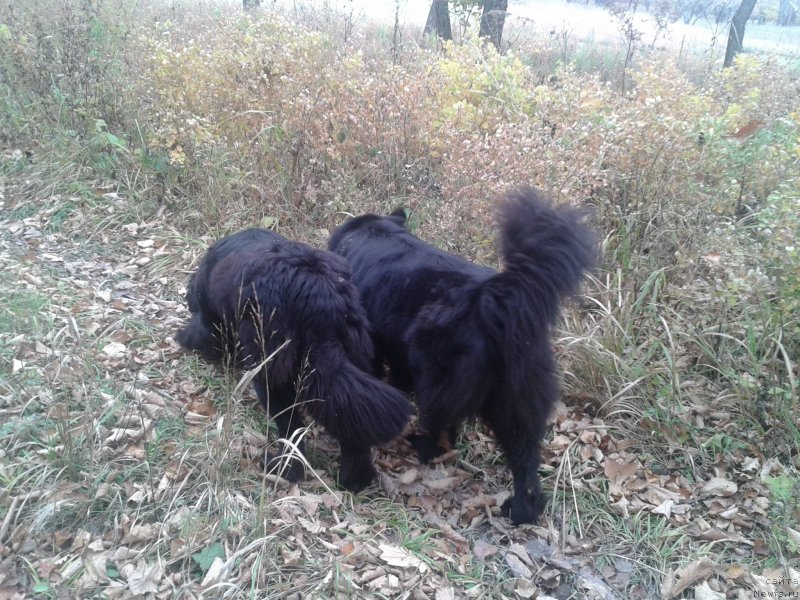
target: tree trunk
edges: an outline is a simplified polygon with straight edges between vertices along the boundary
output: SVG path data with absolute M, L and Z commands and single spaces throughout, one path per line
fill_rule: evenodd
M 790 0 L 780 0 L 779 10 L 777 18 L 777 24 L 780 26 L 793 26 L 797 15 L 797 10 Z
M 499 51 L 508 4 L 508 0 L 483 0 L 483 10 L 480 25 L 479 36 L 482 38 L 488 38 Z
M 731 66 L 735 57 L 742 49 L 745 30 L 745 26 L 755 6 L 756 0 L 743 0 L 733 16 L 731 21 L 727 46 L 724 60 L 723 67 L 727 67 Z
M 447 0 L 432 0 L 431 6 L 424 30 L 425 34 L 435 31 L 438 37 L 444 40 L 452 40 L 452 33 L 450 21 L 449 9 Z

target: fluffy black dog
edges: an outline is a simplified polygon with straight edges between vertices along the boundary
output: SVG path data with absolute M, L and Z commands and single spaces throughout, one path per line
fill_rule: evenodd
M 223 238 L 212 245 L 189 283 L 187 297 L 192 316 L 188 326 L 176 336 L 182 346 L 216 362 L 226 357 L 245 369 L 256 368 L 270 358 L 253 381 L 260 403 L 274 417 L 280 437 L 289 438 L 302 424 L 297 404 L 338 439 L 341 447 L 340 485 L 357 492 L 371 481 L 376 473 L 371 463 L 370 448 L 387 442 L 401 434 L 410 416 L 410 405 L 403 394 L 373 376 L 374 352 L 367 319 L 346 261 L 335 254 L 290 241 L 272 231 L 251 228 Z M 284 477 L 294 481 L 302 477 L 302 464 L 294 460 Z
M 459 426 L 470 415 L 479 415 L 491 426 L 507 456 L 514 478 L 514 495 L 502 508 L 514 523 L 534 522 L 545 506 L 538 477 L 539 449 L 551 408 L 559 396 L 559 382 L 550 334 L 559 314 L 560 298 L 575 293 L 584 274 L 592 266 L 596 252 L 595 237 L 577 208 L 553 205 L 528 188 L 508 195 L 499 207 L 500 248 L 506 267 L 501 273 L 474 264 L 422 242 L 406 229 L 403 210 L 388 216 L 365 215 L 349 220 L 333 233 L 328 247 L 348 259 L 372 326 L 377 355 L 389 365 L 392 384 L 416 394 L 423 434 L 410 438 L 423 462 L 441 454 L 440 440 L 446 435 L 452 444 Z

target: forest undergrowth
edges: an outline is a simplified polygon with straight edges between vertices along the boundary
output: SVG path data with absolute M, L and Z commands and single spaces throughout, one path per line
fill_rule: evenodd
M 564 48 L 555 37 L 515 36 L 517 44 L 501 53 L 469 36 L 441 45 L 413 30 L 357 22 L 327 11 L 280 14 L 266 7 L 245 14 L 236 2 L 50 1 L 0 6 L 0 598 L 349 598 L 752 598 L 754 593 L 800 592 L 800 370 L 800 62 L 797 57 L 744 53 L 726 70 L 706 48 L 678 61 L 669 52 L 638 48 L 633 61 L 594 60 L 585 47 Z M 602 258 L 578 301 L 567 307 L 555 339 L 564 391 L 543 450 L 542 480 L 550 502 L 539 524 L 514 527 L 499 514 L 511 480 L 492 433 L 476 423 L 466 428 L 455 451 L 433 466 L 421 466 L 401 440 L 377 453 L 381 479 L 359 496 L 338 490 L 335 480 L 336 444 L 313 425 L 306 433 L 311 469 L 298 486 L 261 472 L 260 455 L 277 442 L 242 377 L 183 353 L 172 338 L 189 316 L 183 297 L 188 276 L 211 240 L 246 226 L 264 226 L 319 248 L 347 215 L 407 208 L 415 235 L 482 264 L 497 267 L 492 206 L 497 196 L 519 185 L 535 185 L 559 202 L 586 206 L 602 240 Z

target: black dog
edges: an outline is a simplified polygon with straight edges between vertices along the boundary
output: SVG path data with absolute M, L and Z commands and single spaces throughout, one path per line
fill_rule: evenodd
M 373 376 L 374 352 L 365 311 L 359 303 L 358 292 L 351 280 L 352 274 L 344 258 L 288 240 L 269 230 L 249 229 L 224 238 L 212 245 L 189 283 L 187 297 L 192 316 L 189 325 L 176 336 L 186 349 L 194 350 L 211 361 L 228 357 L 245 369 L 256 368 L 270 358 L 253 381 L 260 402 L 275 419 L 280 437 L 289 438 L 302 424 L 297 404 L 338 439 L 341 447 L 340 485 L 356 492 L 368 484 L 376 474 L 370 459 L 370 447 L 388 442 L 402 432 L 410 416 L 410 406 L 403 394 Z M 295 481 L 302 476 L 302 464 L 294 460 L 285 478 Z
M 377 355 L 388 363 L 392 384 L 415 393 L 425 434 L 411 437 L 421 461 L 427 461 L 444 451 L 439 442 L 444 434 L 453 443 L 460 423 L 470 415 L 479 415 L 491 426 L 507 456 L 514 478 L 514 494 L 502 509 L 515 523 L 533 522 L 545 507 L 538 478 L 539 449 L 550 410 L 559 397 L 559 383 L 550 333 L 558 318 L 561 297 L 575 293 L 585 272 L 592 266 L 597 251 L 593 233 L 583 222 L 581 210 L 566 206 L 553 206 L 529 188 L 509 195 L 499 208 L 500 245 L 506 268 L 501 273 L 476 265 L 424 243 L 405 229 L 405 214 L 400 210 L 387 217 L 365 215 L 349 220 L 333 233 L 328 247 L 349 260 L 373 329 Z

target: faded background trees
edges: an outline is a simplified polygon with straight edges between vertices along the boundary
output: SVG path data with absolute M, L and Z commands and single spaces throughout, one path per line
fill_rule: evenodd
M 596 4 L 606 8 L 617 21 L 621 33 L 627 44 L 625 66 L 629 64 L 637 47 L 643 36 L 640 24 L 642 18 L 653 18 L 658 31 L 649 43 L 655 44 L 660 31 L 667 31 L 671 24 L 679 20 L 688 24 L 695 24 L 703 20 L 727 28 L 727 43 L 723 66 L 730 66 L 737 53 L 742 51 L 747 20 L 760 24 L 770 22 L 789 27 L 795 23 L 797 14 L 797 0 L 762 0 L 755 11 L 756 0 L 715 0 L 711 2 L 700 2 L 696 0 L 679 0 L 675 2 L 652 0 L 597 0 Z M 489 41 L 498 49 L 502 49 L 503 32 L 508 12 L 508 0 L 432 0 L 424 29 L 425 33 L 435 33 L 440 39 L 449 40 L 453 37 L 451 15 L 455 17 L 460 25 L 459 34 L 465 34 L 473 20 L 478 24 L 478 36 Z M 515 7 L 519 12 L 524 7 L 535 6 L 535 2 Z
M 728 39 L 723 66 L 727 67 L 731 65 L 736 55 L 742 50 L 746 24 L 750 17 L 756 4 L 756 0 L 743 0 L 731 19 Z
M 449 5 L 453 4 L 456 13 L 460 21 L 467 27 L 472 16 L 479 14 L 479 37 L 488 39 L 496 48 L 500 50 L 503 31 L 508 5 L 508 0 L 456 0 L 450 3 L 446 0 L 432 0 L 424 30 L 425 33 L 435 32 L 439 38 L 446 40 L 452 39 L 452 34 Z

